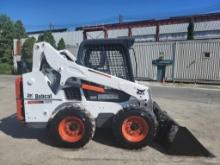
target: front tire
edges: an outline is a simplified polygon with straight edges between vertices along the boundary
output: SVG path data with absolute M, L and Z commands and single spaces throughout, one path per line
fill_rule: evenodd
M 94 121 L 89 114 L 84 110 L 80 108 L 71 106 L 72 107 L 66 107 L 59 111 L 52 120 L 49 127 L 52 137 L 57 145 L 61 147 L 70 148 L 78 148 L 82 147 L 87 144 L 94 134 L 95 128 L 95 123 Z
M 115 116 L 115 117 L 113 121 L 113 132 L 116 138 L 119 143 L 123 148 L 132 149 L 139 149 L 148 145 L 152 140 L 154 136 L 154 132 L 155 128 L 154 121 L 151 115 L 147 112 L 143 110 L 139 109 L 125 109 L 121 111 Z

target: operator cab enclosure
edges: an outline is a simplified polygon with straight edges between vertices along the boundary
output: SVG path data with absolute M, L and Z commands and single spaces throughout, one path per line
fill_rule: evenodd
M 96 39 L 86 40 L 82 42 L 79 48 L 79 49 L 76 62 L 79 64 L 95 70 L 110 74 L 111 75 L 134 82 L 134 79 L 130 55 L 129 50 L 134 43 L 134 39 L 132 38 L 124 38 L 120 39 Z

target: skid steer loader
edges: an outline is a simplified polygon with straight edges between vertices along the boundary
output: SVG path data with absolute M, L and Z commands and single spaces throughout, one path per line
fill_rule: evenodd
M 152 100 L 150 88 L 139 84 L 135 81 L 131 64 L 131 58 L 130 51 L 135 39 L 128 38 L 126 39 L 110 39 L 88 40 L 82 42 L 78 51 L 77 60 L 71 53 L 66 50 L 58 51 L 49 44 L 45 42 L 36 43 L 33 48 L 33 62 L 32 71 L 16 78 L 17 119 L 22 122 L 31 127 L 47 127 L 52 135 L 51 136 L 58 146 L 76 148 L 84 146 L 93 137 L 96 127 L 112 127 L 113 132 L 117 140 L 122 147 L 130 149 L 139 149 L 155 141 L 165 148 L 169 154 L 184 155 L 194 155 L 213 156 L 186 128 L 179 125 L 171 118 Z

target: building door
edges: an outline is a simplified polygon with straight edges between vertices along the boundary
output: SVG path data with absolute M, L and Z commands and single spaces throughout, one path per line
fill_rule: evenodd
M 165 77 L 165 75 L 166 65 L 158 65 L 157 68 L 157 81 L 158 81 L 162 82 Z

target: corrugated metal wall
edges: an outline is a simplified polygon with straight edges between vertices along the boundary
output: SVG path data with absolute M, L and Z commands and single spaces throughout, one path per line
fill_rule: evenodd
M 197 82 L 212 81 L 220 84 L 220 40 L 196 40 L 194 41 L 185 41 L 169 42 L 139 43 L 135 43 L 133 47 L 136 53 L 138 68 L 136 77 L 139 79 L 145 79 L 156 80 L 157 74 L 157 66 L 152 65 L 152 60 L 158 59 L 162 54 L 165 60 L 173 60 L 175 64 L 166 66 L 165 80 Z M 132 55 L 132 61 L 134 73 L 136 72 L 135 67 L 136 69 L 134 57 Z
M 132 31 L 132 35 L 136 40 L 137 41 L 155 41 L 156 27 L 157 26 L 153 26 L 151 27 L 144 27 L 132 28 L 131 31 Z
M 128 29 L 121 29 L 117 30 L 108 30 L 108 38 L 115 38 L 128 36 Z
M 203 22 L 196 22 L 194 26 L 196 27 L 194 27 L 195 31 L 203 31 L 216 30 L 220 30 L 219 28 L 220 26 L 220 21 L 207 21 Z
M 177 24 L 165 25 L 161 25 L 160 28 L 160 34 L 174 33 L 178 33 L 187 32 L 187 28 L 189 24 L 188 23 L 185 23 L 181 24 Z
M 87 32 L 87 38 L 90 39 L 99 39 L 104 38 L 104 32 L 102 31 L 96 31 L 92 32 Z
M 132 35 L 136 36 L 137 35 L 153 35 L 151 34 L 155 35 L 156 31 L 156 26 L 152 26 L 150 27 L 142 27 L 132 28 Z
M 158 59 L 163 53 L 164 59 L 168 59 L 171 60 L 172 58 L 173 50 L 172 43 L 168 42 L 163 42 L 165 43 L 159 42 L 155 42 L 153 43 L 135 43 L 133 47 L 135 51 L 138 66 L 137 70 L 137 74 L 135 77 L 142 79 L 147 79 L 156 80 L 157 74 L 157 66 L 153 65 L 152 66 L 152 61 Z M 168 66 L 166 69 L 166 79 L 171 80 L 172 78 L 172 66 Z M 136 70 L 135 64 L 134 57 L 132 57 L 132 61 L 134 73 L 136 73 L 135 68 Z
M 220 81 L 220 42 L 219 40 L 213 41 L 205 40 L 207 41 L 193 41 L 181 42 L 177 42 L 176 46 L 175 61 L 174 76 L 175 80 L 182 80 L 195 81 L 193 82 L 200 81 L 205 81 L 209 80 L 216 81 Z M 208 55 L 209 53 L 209 57 L 206 57 L 206 53 Z

